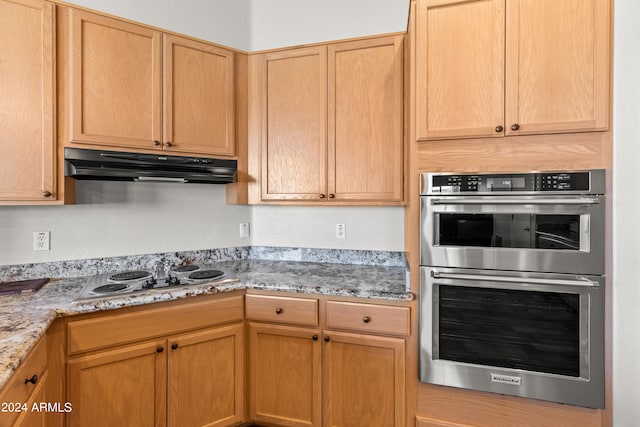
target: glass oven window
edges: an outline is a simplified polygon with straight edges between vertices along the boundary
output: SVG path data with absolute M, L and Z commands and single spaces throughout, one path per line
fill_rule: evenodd
M 498 367 L 521 369 L 576 377 L 580 376 L 579 317 L 579 295 L 561 293 L 438 285 L 438 359 Z
M 443 246 L 463 246 L 552 249 L 569 250 L 580 250 L 580 215 L 547 215 L 525 214 L 476 214 L 440 213 L 437 217 L 439 245 Z

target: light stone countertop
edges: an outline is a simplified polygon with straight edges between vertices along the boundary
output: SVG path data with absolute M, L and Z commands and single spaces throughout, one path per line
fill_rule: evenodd
M 109 310 L 203 295 L 249 289 L 272 290 L 308 294 L 364 298 L 380 300 L 409 301 L 415 296 L 409 291 L 409 277 L 407 268 L 398 267 L 290 261 L 250 260 L 222 261 L 215 263 L 220 270 L 226 271 L 229 277 L 239 278 L 239 282 L 230 283 L 193 285 L 187 288 L 173 288 L 106 298 L 74 302 L 86 283 L 87 277 L 53 279 L 36 293 L 5 296 L 0 296 L 0 390 L 6 384 L 25 357 L 57 317 Z

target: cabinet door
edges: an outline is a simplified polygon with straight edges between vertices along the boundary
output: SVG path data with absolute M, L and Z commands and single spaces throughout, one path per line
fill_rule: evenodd
M 70 62 L 70 80 L 71 97 L 70 108 L 71 142 L 107 146 L 142 148 L 161 148 L 159 144 L 161 140 L 162 101 L 161 62 L 161 33 L 147 28 L 78 10 L 71 9 L 69 14 L 71 55 Z
M 325 46 L 295 49 L 265 54 L 259 63 L 258 78 L 258 88 L 260 100 L 261 124 L 261 195 L 263 200 L 295 200 L 299 199 L 319 201 L 326 200 L 326 165 L 327 159 L 326 148 L 327 82 L 326 77 L 327 59 Z
M 164 42 L 164 145 L 167 150 L 199 154 L 224 155 L 233 155 L 235 150 L 234 127 L 234 52 L 208 44 L 165 34 Z
M 243 396 L 244 392 L 243 381 L 243 326 L 240 324 L 177 336 L 168 340 L 169 351 L 168 362 L 168 388 L 167 417 L 169 426 L 181 427 L 220 426 L 236 425 L 243 421 Z
M 46 427 L 47 423 L 46 422 L 47 408 L 40 408 L 40 404 L 57 403 L 47 400 L 46 391 L 48 376 L 48 371 L 45 372 L 38 380 L 35 390 L 27 402 L 27 411 L 22 413 L 13 426 L 16 427 Z M 58 409 L 64 410 L 64 406 L 62 406 Z M 60 405 L 64 405 L 64 403 L 60 403 Z
M 157 427 L 166 425 L 166 355 L 165 340 L 123 347 L 115 350 L 101 352 L 68 360 L 67 365 L 68 372 L 67 395 L 68 400 L 73 406 L 73 411 L 67 414 L 69 426 L 76 427 L 93 426 L 97 427 L 128 426 L 141 426 Z
M 0 158 L 0 201 L 36 201 L 55 200 L 56 191 L 54 141 L 54 5 L 41 0 L 1 0 L 0 5 L 0 43 L 2 47 L 0 54 L 0 149 L 2 154 Z
M 329 199 L 340 200 L 402 201 L 404 192 L 404 161 L 403 68 L 403 36 L 397 36 L 330 45 L 328 52 L 328 182 Z
M 508 135 L 603 130 L 608 127 L 609 97 L 609 39 L 610 4 L 608 0 L 519 0 L 508 2 L 506 24 L 506 126 Z
M 321 426 L 321 356 L 320 331 L 312 329 L 282 326 L 262 325 L 251 323 L 250 328 L 250 417 L 252 421 L 270 423 L 289 426 Z
M 419 0 L 417 6 L 416 75 L 416 108 L 417 138 L 421 140 L 456 138 L 504 136 L 504 0 Z
M 323 361 L 324 391 L 324 427 L 349 427 L 363 426 L 374 427 L 405 426 L 405 343 L 403 339 L 350 334 L 325 331 L 325 341 Z

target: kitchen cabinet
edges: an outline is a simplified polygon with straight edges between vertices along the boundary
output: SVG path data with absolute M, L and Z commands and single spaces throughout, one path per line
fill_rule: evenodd
M 233 155 L 235 150 L 234 135 L 234 101 L 233 52 L 205 43 L 167 34 L 139 25 L 75 9 L 68 9 L 68 33 L 70 50 L 68 54 L 68 84 L 70 132 L 66 144 L 105 148 L 156 150 L 207 155 Z
M 247 320 L 252 320 L 249 326 L 250 392 L 250 417 L 252 421 L 278 425 L 297 426 L 405 426 L 405 337 L 408 333 L 409 308 L 378 305 L 324 301 L 327 317 L 310 323 L 311 316 L 306 317 L 301 313 L 308 313 L 314 310 L 296 308 L 295 297 L 279 301 L 279 297 L 256 295 L 246 295 Z M 374 335 L 385 328 L 389 319 L 393 319 L 386 336 Z M 302 304 L 309 304 L 310 299 L 300 299 Z M 289 318 L 283 317 L 288 313 L 292 313 Z
M 38 410 L 40 402 L 46 402 L 46 394 L 48 377 L 47 360 L 47 342 L 45 336 L 34 347 L 18 368 L 9 381 L 0 392 L 0 403 L 2 407 L 0 411 L 0 425 L 4 426 L 25 427 L 45 426 L 45 420 L 46 412 Z
M 242 296 L 233 297 L 109 315 L 100 315 L 69 322 L 67 329 L 67 399 L 73 406 L 73 411 L 67 415 L 69 426 L 102 425 L 235 426 L 243 421 L 244 363 L 242 312 Z
M 447 1 L 419 0 L 417 6 L 416 73 L 416 134 L 418 140 L 508 136 L 532 134 L 578 132 L 606 130 L 608 126 L 609 96 L 609 34 L 610 4 L 608 0 L 570 0 L 559 2 L 551 0 L 518 0 L 506 2 L 502 0 L 453 0 Z
M 0 168 L 2 175 L 0 182 L 0 204 L 56 202 L 57 198 L 54 107 L 55 69 L 54 47 L 55 33 L 55 8 L 53 4 L 38 0 L 0 0 L 0 14 L 2 21 L 0 28 L 0 42 L 3 46 L 0 56 L 0 108 L 2 112 L 0 118 Z
M 350 42 L 272 52 L 260 55 L 255 71 L 256 89 L 254 94 L 258 99 L 260 154 L 260 201 L 296 201 L 330 203 L 401 204 L 404 200 L 404 165 L 403 36 L 392 36 Z

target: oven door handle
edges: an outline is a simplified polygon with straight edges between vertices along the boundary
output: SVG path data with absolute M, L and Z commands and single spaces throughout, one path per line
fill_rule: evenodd
M 545 285 L 564 286 L 595 287 L 599 287 L 600 283 L 581 277 L 575 280 L 563 279 L 548 279 L 524 277 L 488 275 L 465 274 L 457 273 L 443 273 L 436 270 L 431 270 L 430 274 L 432 278 L 439 279 L 467 280 L 474 281 L 488 281 L 510 283 L 528 283 Z
M 554 198 L 525 199 L 519 198 L 489 199 L 485 198 L 479 199 L 461 199 L 431 198 L 430 203 L 433 205 L 571 205 L 586 206 L 599 204 L 599 200 L 596 198 Z

